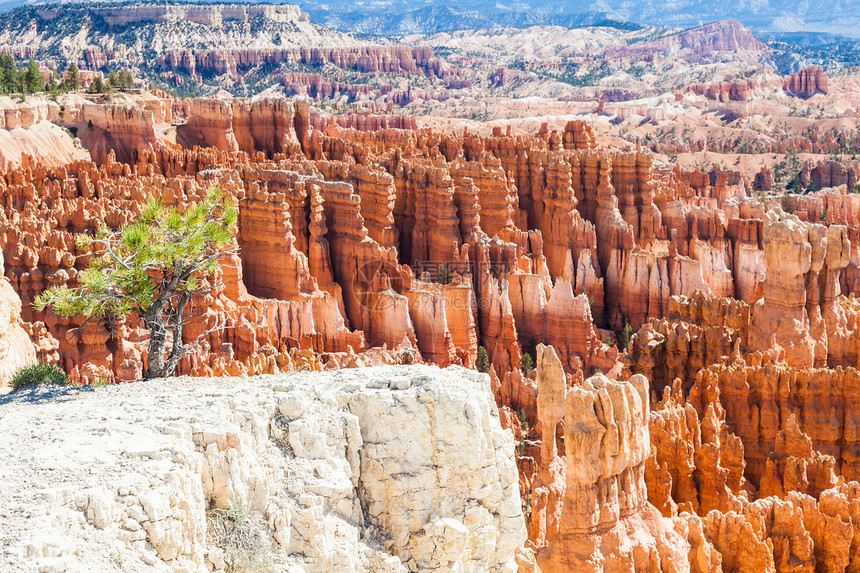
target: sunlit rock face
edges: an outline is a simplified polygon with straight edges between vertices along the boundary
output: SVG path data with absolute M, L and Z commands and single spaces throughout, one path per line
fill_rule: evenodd
M 28 450 L 38 457 L 14 478 L 20 492 L 27 482 L 43 492 L 32 500 L 33 519 L 7 520 L 2 527 L 18 529 L 17 541 L 0 556 L 0 564 L 11 571 L 25 559 L 36 567 L 86 568 L 102 562 L 106 572 L 148 567 L 219 571 L 261 562 L 280 570 L 405 572 L 415 570 L 516 571 L 515 554 L 527 538 L 518 489 L 513 437 L 501 428 L 488 377 L 471 370 L 422 366 L 398 366 L 245 378 L 181 378 L 110 387 L 76 394 L 44 387 L 17 393 L 3 407 L 16 430 L 2 437 L 4 466 Z M 211 533 L 221 510 L 247 511 L 245 535 L 254 535 L 251 546 L 227 546 Z M 63 451 L 67 476 L 39 463 Z M 30 435 L 39 417 L 50 417 L 53 430 Z M 106 432 L 94 441 L 91 431 L 96 425 Z
M 134 316 L 110 326 L 36 312 L 29 303 L 49 285 L 73 285 L 86 260 L 73 234 L 132 221 L 149 195 L 183 208 L 218 186 L 238 207 L 237 255 L 224 260 L 215 289 L 195 303 L 185 337 L 206 339 L 179 367 L 181 374 L 215 377 L 427 363 L 475 368 L 486 349 L 493 404 L 481 403 L 478 415 L 437 404 L 444 416 L 468 421 L 464 436 L 483 436 L 472 420 L 495 414 L 515 449 L 488 448 L 501 434 L 466 442 L 443 438 L 472 457 L 438 462 L 445 480 L 457 482 L 454 467 L 519 488 L 525 545 L 507 493 L 470 490 L 465 514 L 425 515 L 427 504 L 453 508 L 418 479 L 415 504 L 361 507 L 389 537 L 383 550 L 407 567 L 446 569 L 449 562 L 475 568 L 507 567 L 512 558 L 525 569 L 613 571 L 627 563 L 646 571 L 784 570 L 786 562 L 813 569 L 850 570 L 858 488 L 852 411 L 858 376 L 858 201 L 842 186 L 787 199 L 749 197 L 738 173 L 663 168 L 649 153 L 605 150 L 587 124 L 576 120 L 555 131 L 545 127 L 529 135 L 418 130 L 414 122 L 387 116 L 325 116 L 303 101 L 279 98 L 178 100 L 151 93 L 137 107 L 88 102 L 9 107 L 4 117 L 27 122 L 15 136 L 26 142 L 45 126 L 77 128 L 77 144 L 64 131 L 44 159 L 20 155 L 0 175 L 0 237 L 9 285 L 22 302 L 19 308 L 11 297 L 8 325 L 22 343 L 14 355 L 56 362 L 78 383 L 101 379 L 128 381 L 141 378 L 148 334 Z M 399 455 L 389 453 L 359 472 L 358 491 L 391 499 Z M 401 406 L 370 394 L 349 408 L 359 418 L 381 417 Z M 803 177 L 848 184 L 854 171 L 818 165 Z M 466 463 L 493 455 L 497 466 L 517 466 L 518 473 L 496 478 Z M 180 525 L 184 558 L 201 561 L 196 528 Z M 318 549 L 290 539 L 290 551 L 321 560 Z M 408 415 L 431 426 L 441 421 L 418 408 Z M 387 419 L 385 429 L 406 432 L 397 419 Z M 59 153 L 67 143 L 81 153 L 70 158 Z M 626 332 L 635 333 L 626 349 L 618 347 Z

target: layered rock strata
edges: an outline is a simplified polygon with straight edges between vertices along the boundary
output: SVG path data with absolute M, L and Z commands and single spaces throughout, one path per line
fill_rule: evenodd
M 562 133 L 542 130 L 534 136 L 451 134 L 382 128 L 370 131 L 320 123 L 304 102 L 259 99 L 252 102 L 211 100 L 165 101 L 152 98 L 141 112 L 120 122 L 122 108 L 84 103 L 78 107 L 45 105 L 45 119 L 117 135 L 84 137 L 100 166 L 80 162 L 51 171 L 30 163 L 7 176 L 6 252 L 10 277 L 26 305 L 46 285 L 73 281 L 76 252 L 70 236 L 97 222 L 122 223 L 146 194 L 156 194 L 172 205 L 190 202 L 212 184 L 234 195 L 240 211 L 241 270 L 231 271 L 214 313 L 229 314 L 233 333 L 213 336 L 208 347 L 182 367 L 205 374 L 220 351 L 242 363 L 264 345 L 307 347 L 330 352 L 360 351 L 369 346 L 412 347 L 438 363 L 473 364 L 479 344 L 486 346 L 499 379 L 516 370 L 521 352 L 509 347 L 553 343 L 567 369 L 612 369 L 618 356 L 593 326 L 620 330 L 628 321 L 635 330 L 650 319 L 666 317 L 671 297 L 702 291 L 754 303 L 768 287 L 760 269 L 772 240 L 764 236 L 760 203 L 742 196 L 728 176 L 656 170 L 645 154 L 600 152 L 587 125 L 571 121 Z M 87 344 L 101 344 L 105 335 L 92 332 L 88 342 L 62 343 L 61 360 L 71 370 L 85 361 L 115 373 L 128 361 L 88 355 Z M 37 211 L 59 222 L 53 228 L 38 220 L 24 226 L 14 222 L 31 214 L 22 208 L 30 196 Z M 175 145 L 153 135 L 158 121 L 179 121 Z M 70 326 L 25 310 L 25 319 L 46 322 L 59 340 Z M 836 221 L 854 222 L 849 203 L 827 200 Z M 846 262 L 839 287 L 848 294 L 854 289 L 855 264 Z M 280 278 L 265 266 L 277 252 L 291 261 Z M 121 345 L 128 357 L 141 355 L 134 337 Z M 833 280 L 816 298 L 834 299 Z M 484 333 L 504 331 L 505 337 L 491 339 Z M 210 324 L 216 319 L 211 308 L 203 319 Z M 52 235 L 47 252 L 38 246 Z M 129 323 L 123 337 L 137 328 Z
M 803 98 L 807 98 L 820 93 L 825 95 L 829 93 L 828 80 L 827 76 L 821 68 L 814 66 L 809 66 L 807 68 L 791 74 L 786 78 L 784 86 L 785 91 Z
M 793 216 L 778 209 L 780 201 L 750 198 L 736 173 L 660 167 L 645 153 L 602 150 L 588 126 L 574 121 L 561 130 L 516 136 L 500 128 L 487 135 L 416 130 L 412 124 L 320 118 L 302 101 L 171 100 L 154 96 L 141 113 L 129 114 L 109 107 L 44 107 L 45 120 L 85 128 L 89 117 L 125 122 L 114 139 L 84 138 L 95 160 L 46 165 L 26 157 L 0 176 L 0 241 L 6 260 L 6 276 L 23 303 L 21 312 L 41 357 L 58 362 L 78 382 L 100 377 L 121 381 L 140 378 L 147 334 L 133 316 L 118 324 L 88 324 L 34 311 L 28 303 L 51 284 L 73 284 L 84 260 L 72 237 L 102 224 L 116 227 L 131 220 L 149 194 L 180 208 L 202 197 L 208 187 L 220 187 L 238 207 L 238 256 L 223 264 L 220 288 L 195 305 L 186 334 L 190 339 L 223 321 L 229 328 L 209 333 L 200 349 L 181 363 L 180 372 L 202 375 L 237 375 L 427 362 L 476 366 L 482 345 L 489 356 L 490 382 L 502 424 L 520 440 L 516 455 L 531 547 L 546 570 L 582 567 L 606 571 L 623 562 L 651 571 L 779 570 L 840 569 L 853 541 L 856 464 L 850 415 L 858 356 L 858 201 L 841 186 L 790 200 Z M 849 180 L 851 170 L 817 166 L 806 176 Z M 443 538 L 458 527 L 440 522 L 420 535 Z M 397 545 L 397 556 L 424 555 L 417 542 Z M 178 124 L 175 140 L 166 139 L 160 126 L 168 120 Z M 626 351 L 619 349 L 628 323 L 637 333 Z M 528 372 L 527 354 L 538 362 L 538 372 Z M 582 445 L 594 433 L 594 448 Z

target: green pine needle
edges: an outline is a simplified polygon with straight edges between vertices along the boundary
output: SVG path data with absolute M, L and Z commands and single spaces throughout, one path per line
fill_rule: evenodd
M 151 198 L 146 201 L 139 217 L 117 231 L 101 226 L 94 235 L 81 234 L 75 238 L 79 250 L 95 253 L 88 259 L 87 266 L 78 276 L 78 286 L 71 288 L 64 286 L 51 288 L 36 297 L 32 306 L 39 311 L 49 308 L 60 317 L 124 317 L 134 312 L 141 316 L 148 316 L 157 300 L 170 301 L 180 293 L 196 291 L 205 283 L 201 279 L 212 275 L 219 270 L 218 255 L 232 247 L 236 230 L 237 210 L 220 190 L 210 190 L 203 202 L 189 206 L 184 212 L 165 206 L 161 201 Z M 172 277 L 185 277 L 177 281 L 171 292 L 163 292 Z M 168 314 L 167 323 L 177 319 Z

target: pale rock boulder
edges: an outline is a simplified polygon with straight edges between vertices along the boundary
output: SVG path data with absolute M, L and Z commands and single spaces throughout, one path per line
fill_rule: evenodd
M 502 430 L 487 376 L 457 367 L 400 366 L 243 378 L 158 380 L 90 390 L 39 387 L 8 394 L 0 404 L 0 513 L 7 517 L 0 521 L 0 571 L 225 571 L 231 567 L 229 552 L 212 541 L 213 517 L 226 508 L 241 508 L 253 514 L 261 542 L 254 564 L 268 563 L 273 571 L 307 572 L 514 571 L 516 552 L 526 540 L 517 481 L 513 437 Z
M 365 494 L 368 519 L 390 537 L 388 549 L 412 569 L 447 571 L 459 563 L 465 572 L 505 568 L 525 538 L 511 434 L 501 429 L 494 399 L 487 385 L 485 391 L 475 391 L 487 384 L 488 378 L 474 371 L 459 369 L 460 385 L 439 385 L 426 375 L 414 375 L 408 370 L 390 380 L 372 382 L 365 391 L 349 394 L 348 409 L 357 416 L 363 439 L 359 487 Z

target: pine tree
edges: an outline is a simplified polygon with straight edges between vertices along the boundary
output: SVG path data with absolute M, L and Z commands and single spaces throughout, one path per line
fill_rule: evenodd
M 45 84 L 44 88 L 46 92 L 56 92 L 60 87 L 57 82 L 57 78 L 56 74 L 52 71 L 48 79 Z
M 134 83 L 132 75 L 127 69 L 124 68 L 118 71 L 110 71 L 107 82 L 109 86 L 110 86 L 124 92 L 133 87 Z
M 523 375 L 527 375 L 534 370 L 534 361 L 530 353 L 524 352 L 521 358 L 520 365 L 521 371 Z
M 8 54 L 4 54 L 0 56 L 0 84 L 4 93 L 12 93 L 20 91 L 20 81 L 17 66 L 14 57 Z
M 133 87 L 134 83 L 133 78 L 131 74 L 127 69 L 123 68 L 118 75 L 119 86 L 122 91 L 126 91 Z
M 76 91 L 79 87 L 81 82 L 79 69 L 73 61 L 69 66 L 66 72 L 64 81 L 68 90 L 72 91 Z
M 441 264 L 438 268 L 438 282 L 441 284 L 446 285 L 450 283 L 451 277 L 451 272 L 448 268 Z
M 42 76 L 38 66 L 34 60 L 30 59 L 27 69 L 24 74 L 23 81 L 25 90 L 29 93 L 34 93 L 40 91 L 44 86 Z
M 183 327 L 187 320 L 188 305 L 194 298 L 219 286 L 214 278 L 220 267 L 219 258 L 236 252 L 233 242 L 237 213 L 230 201 L 224 199 L 219 190 L 211 190 L 203 202 L 191 206 L 184 212 L 165 207 L 160 201 L 150 198 L 137 219 L 115 231 L 102 227 L 93 235 L 82 234 L 77 237 L 78 249 L 92 251 L 87 268 L 79 273 L 77 287 L 53 287 L 36 297 L 33 307 L 40 311 L 49 307 L 60 317 L 84 316 L 88 319 L 115 320 L 135 313 L 150 332 L 145 378 L 172 377 L 179 361 L 198 346 L 210 332 L 224 326 L 219 324 L 187 344 L 183 337 Z
M 617 340 L 617 346 L 620 351 L 624 351 L 628 348 L 633 332 L 632 327 L 628 321 L 626 321 L 624 327 L 618 332 L 616 336 Z
M 87 89 L 87 93 L 94 94 L 99 94 L 108 92 L 108 87 L 102 79 L 101 76 L 96 76 L 90 84 Z

